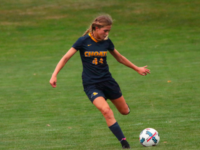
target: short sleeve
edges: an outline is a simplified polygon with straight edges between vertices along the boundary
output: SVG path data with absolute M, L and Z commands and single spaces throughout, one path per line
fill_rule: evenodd
M 108 43 L 109 43 L 108 49 L 109 51 L 113 51 L 114 49 L 114 45 L 110 39 L 108 39 Z
M 82 47 L 82 42 L 83 44 L 82 40 L 83 42 L 82 37 L 80 37 L 73 45 L 72 47 L 76 49 L 76 50 L 80 50 Z

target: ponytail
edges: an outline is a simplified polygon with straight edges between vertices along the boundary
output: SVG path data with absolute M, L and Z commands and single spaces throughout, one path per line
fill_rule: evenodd
M 90 27 L 84 32 L 83 36 L 84 36 L 93 31 L 92 29 L 92 25 L 90 25 Z

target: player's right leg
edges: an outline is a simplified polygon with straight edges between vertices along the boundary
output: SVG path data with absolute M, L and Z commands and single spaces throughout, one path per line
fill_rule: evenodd
M 119 125 L 116 121 L 116 120 L 114 116 L 113 112 L 105 99 L 104 91 L 103 93 L 101 89 L 100 91 L 95 85 L 84 86 L 84 90 L 90 100 L 102 114 L 104 117 L 108 126 L 111 131 L 117 138 L 121 143 L 123 148 L 130 148 L 130 147 Z
M 99 90 L 95 85 L 88 85 L 90 86 L 86 86 L 85 85 L 84 90 L 90 100 L 100 111 L 103 115 L 106 120 L 107 125 L 109 126 L 113 125 L 116 121 L 114 117 L 114 115 L 107 102 L 105 99 L 106 97 L 102 91 L 103 90 Z
M 115 118 L 114 117 L 113 111 L 112 111 L 107 102 L 104 98 L 105 97 L 98 97 L 94 99 L 93 103 L 100 111 L 104 117 L 109 128 L 112 132 L 115 135 L 122 145 L 122 148 L 126 149 L 130 148 L 130 146 L 128 142 L 127 142 L 125 137 L 118 123 L 117 123 Z
M 104 117 L 108 126 L 109 126 L 113 125 L 116 121 L 116 119 L 114 117 L 113 111 L 112 111 L 107 102 L 104 98 L 105 97 L 97 97 L 93 102 L 93 103 L 102 114 Z

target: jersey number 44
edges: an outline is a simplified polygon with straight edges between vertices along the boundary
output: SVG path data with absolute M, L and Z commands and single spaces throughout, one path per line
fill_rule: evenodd
M 93 64 L 98 65 L 98 63 L 103 64 L 103 58 L 100 58 L 98 61 L 98 58 L 94 58 L 94 60 L 92 62 Z

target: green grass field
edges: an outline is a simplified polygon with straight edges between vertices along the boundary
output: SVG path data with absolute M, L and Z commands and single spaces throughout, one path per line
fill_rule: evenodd
M 121 146 L 108 128 L 101 113 L 91 104 L 83 91 L 81 78 L 82 66 L 79 54 L 74 55 L 58 76 L 57 88 L 53 89 L 49 84 L 49 80 L 56 65 L 60 59 L 83 33 L 89 25 L 93 18 L 102 13 L 108 13 L 113 17 L 114 23 L 110 36 L 117 50 L 135 64 L 139 66 L 147 65 L 151 71 L 150 75 L 143 77 L 132 70 L 120 64 L 109 54 L 108 61 L 111 73 L 120 85 L 124 96 L 131 109 L 131 113 L 126 116 L 121 115 L 112 104 L 108 101 L 114 112 L 116 118 L 131 145 L 131 149 L 140 150 L 146 149 L 167 150 L 198 150 L 200 146 L 199 140 L 200 136 L 200 113 L 199 104 L 200 90 L 199 86 L 200 80 L 200 73 L 198 69 L 200 62 L 200 17 L 199 0 L 126 0 L 44 0 L 21 0 L 17 1 L 11 0 L 1 0 L 0 9 L 0 96 L 0 150 L 7 150 L 120 150 Z M 145 148 L 141 146 L 138 139 L 141 131 L 149 126 L 159 131 L 161 140 L 158 146 Z

